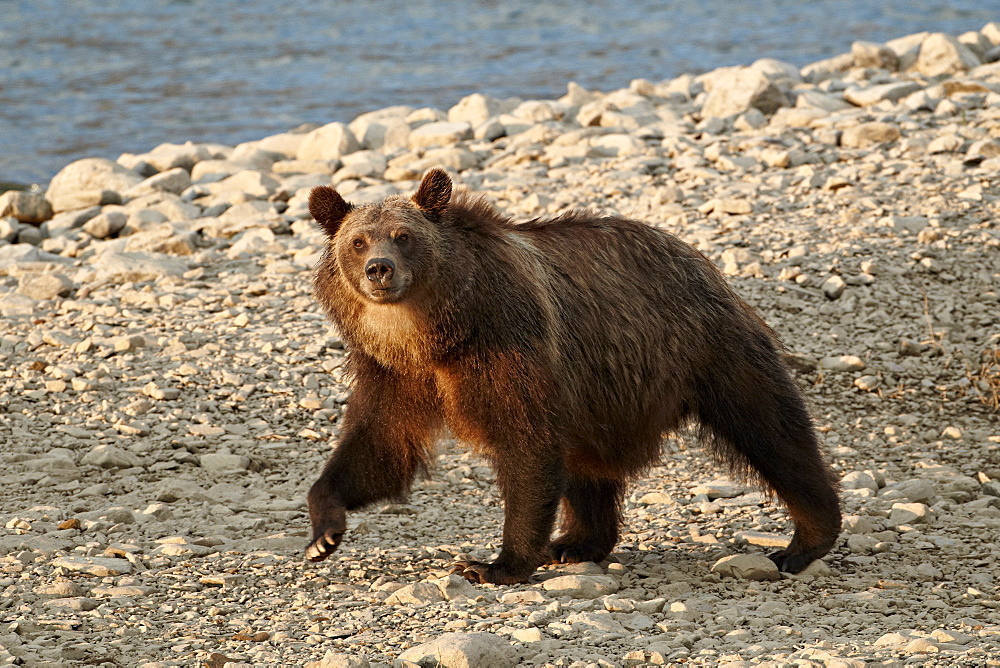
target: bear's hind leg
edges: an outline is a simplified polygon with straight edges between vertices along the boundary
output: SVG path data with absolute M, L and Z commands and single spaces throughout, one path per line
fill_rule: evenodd
M 559 536 L 550 543 L 551 563 L 601 562 L 611 552 L 618 540 L 621 517 L 621 505 L 624 488 L 622 481 L 603 479 L 590 479 L 570 476 L 562 502 L 562 519 Z
M 834 546 L 841 528 L 841 515 L 835 474 L 825 462 L 802 397 L 774 355 L 766 373 L 736 369 L 731 373 L 703 379 L 698 388 L 698 417 L 716 454 L 737 470 L 746 470 L 769 486 L 785 504 L 795 524 L 794 536 L 788 547 L 769 556 L 782 571 L 793 573 L 803 570 L 815 559 L 822 557 Z

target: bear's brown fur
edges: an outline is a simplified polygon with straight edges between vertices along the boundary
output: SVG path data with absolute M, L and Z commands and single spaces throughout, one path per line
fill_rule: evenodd
M 462 562 L 456 569 L 473 582 L 520 583 L 546 562 L 602 561 L 617 543 L 625 485 L 658 460 L 663 435 L 694 419 L 716 457 L 770 489 L 787 505 L 796 527 L 790 546 L 770 556 L 783 571 L 798 572 L 833 547 L 841 522 L 835 477 L 821 456 L 801 395 L 782 363 L 773 331 L 729 288 L 717 268 L 698 251 L 673 236 L 636 221 L 584 212 L 517 224 L 499 214 L 482 198 L 459 190 L 453 197 L 451 180 L 442 169 L 428 172 L 412 199 L 394 196 L 379 204 L 353 207 L 329 186 L 312 190 L 309 209 L 330 239 L 315 276 L 315 293 L 346 341 L 354 386 L 341 427 L 340 442 L 307 496 L 314 535 L 307 558 L 322 561 L 337 547 L 346 529 L 346 513 L 378 500 L 402 496 L 431 456 L 433 443 L 445 427 L 492 463 L 505 507 L 502 549 L 494 563 Z M 550 537 L 561 507 L 561 535 Z

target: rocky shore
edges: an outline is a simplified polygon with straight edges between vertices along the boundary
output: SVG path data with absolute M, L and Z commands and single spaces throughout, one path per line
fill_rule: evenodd
M 1000 161 L 1000 23 L 964 35 L 917 34 L 882 44 L 854 43 L 848 53 L 800 69 L 774 59 L 602 93 L 571 85 L 560 100 L 499 100 L 472 94 L 449 109 L 395 107 L 234 146 L 174 143 L 116 160 L 86 159 L 65 166 L 44 191 L 6 192 L 0 200 L 0 665 L 116 665 L 509 666 L 809 666 L 1000 665 Z M 717 263 L 783 339 L 844 489 L 845 532 L 835 551 L 797 577 L 778 574 L 763 555 L 788 540 L 785 513 L 755 489 L 722 478 L 688 433 L 666 441 L 662 465 L 638 482 L 628 497 L 624 538 L 608 563 L 543 569 L 526 586 L 475 587 L 447 572 L 454 558 L 488 559 L 499 545 L 500 508 L 488 466 L 454 444 L 444 444 L 436 468 L 405 503 L 358 512 L 337 555 L 318 566 L 302 561 L 308 526 L 303 497 L 335 438 L 346 396 L 343 346 L 310 295 L 310 272 L 323 243 L 305 208 L 310 188 L 331 182 L 351 202 L 368 202 L 411 189 L 431 166 L 440 166 L 514 216 L 530 218 L 587 206 L 646 220 L 694 244 Z

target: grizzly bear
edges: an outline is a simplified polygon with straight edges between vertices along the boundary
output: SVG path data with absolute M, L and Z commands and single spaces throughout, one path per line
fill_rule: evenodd
M 769 556 L 781 570 L 796 573 L 832 549 L 842 521 L 835 477 L 823 458 L 800 392 L 783 364 L 774 332 L 729 287 L 713 263 L 691 246 L 642 222 L 584 211 L 518 223 L 500 214 L 482 197 L 453 189 L 446 171 L 429 170 L 413 197 L 393 196 L 378 204 L 352 206 L 329 186 L 312 190 L 308 208 L 329 239 L 315 274 L 315 294 L 346 342 L 353 387 L 340 428 L 340 441 L 307 496 L 314 537 L 305 551 L 308 560 L 322 561 L 337 548 L 346 530 L 346 512 L 406 494 L 415 476 L 428 466 L 434 442 L 445 429 L 483 455 L 495 470 L 505 514 L 501 550 L 493 563 L 459 562 L 454 570 L 475 583 L 524 583 L 541 564 L 604 560 L 618 541 L 626 484 L 658 461 L 663 435 L 692 420 L 716 457 L 777 495 L 786 504 L 796 528 L 788 547 Z M 551 537 L 557 515 L 561 515 L 559 536 Z

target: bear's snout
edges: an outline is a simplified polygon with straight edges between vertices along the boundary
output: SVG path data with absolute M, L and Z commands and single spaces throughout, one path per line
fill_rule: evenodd
M 365 265 L 365 274 L 368 280 L 378 284 L 380 286 L 385 286 L 390 283 L 394 274 L 396 269 L 395 265 L 391 259 L 384 257 L 375 257 L 368 260 Z

